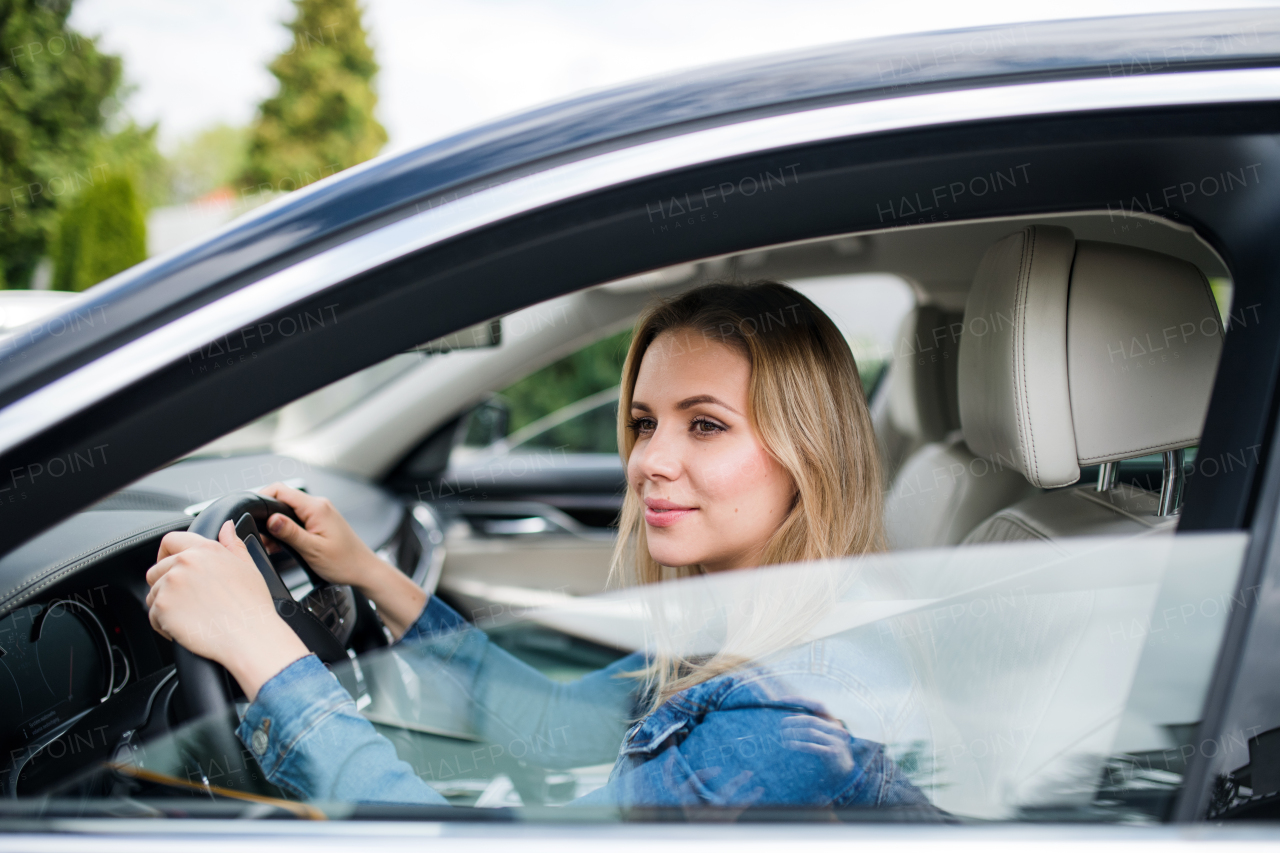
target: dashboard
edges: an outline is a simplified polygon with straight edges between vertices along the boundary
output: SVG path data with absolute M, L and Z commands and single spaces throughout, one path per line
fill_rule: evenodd
M 71 597 L 20 607 L 0 621 L 0 673 L 7 677 L 0 680 L 0 707 L 12 710 L 0 723 L 0 741 L 8 747 L 29 744 L 111 697 L 128 683 L 130 676 L 130 657 L 112 639 L 96 614 L 92 598 Z
M 162 537 L 170 531 L 184 529 L 210 499 L 284 479 L 330 498 L 365 542 L 420 583 L 434 583 L 442 560 L 432 516 L 378 487 L 337 472 L 309 467 L 286 457 L 259 455 L 182 461 L 153 474 L 51 528 L 0 559 L 0 798 L 44 793 L 75 794 L 77 783 L 107 762 L 126 762 L 142 745 L 171 730 L 182 717 L 171 644 L 151 630 L 145 606 L 147 569 L 153 564 Z M 334 596 L 313 593 L 305 574 L 283 551 L 272 558 L 283 580 L 297 599 L 326 624 L 336 623 Z M 93 785 L 104 784 L 99 772 Z

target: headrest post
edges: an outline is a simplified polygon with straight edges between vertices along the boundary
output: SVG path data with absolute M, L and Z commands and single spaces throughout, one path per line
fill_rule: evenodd
M 1185 481 L 1184 462 L 1185 450 L 1180 448 L 1162 452 L 1163 462 L 1163 478 L 1157 515 L 1163 517 L 1179 514 L 1182 508 L 1183 492 Z
M 1096 488 L 1096 492 L 1107 492 L 1114 488 L 1118 480 L 1119 468 L 1119 462 L 1108 462 L 1100 464 Z

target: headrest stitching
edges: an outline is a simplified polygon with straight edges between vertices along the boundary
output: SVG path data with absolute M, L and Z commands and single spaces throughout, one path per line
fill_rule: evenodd
M 1145 455 L 1144 451 L 1149 451 L 1161 448 L 1177 447 L 1182 441 L 1187 443 L 1181 446 L 1187 447 L 1195 445 L 1199 440 L 1198 434 L 1186 438 L 1163 442 L 1157 444 L 1089 457 L 1081 457 L 1078 461 L 1089 462 L 1122 454 L 1140 454 Z
M 1037 484 L 1039 484 L 1038 463 L 1027 395 L 1027 356 L 1026 351 L 1027 339 L 1025 328 L 1031 271 L 1033 267 L 1036 236 L 1036 229 L 1030 226 L 1026 231 L 1025 249 L 1023 255 L 1023 264 L 1020 270 L 1017 294 L 1017 302 L 1021 316 L 1015 315 L 1015 333 L 1018 337 L 1021 350 L 1021 362 L 1019 366 L 1022 377 L 1018 393 L 1022 410 L 1019 419 L 1019 433 L 1021 438 L 1025 419 L 1025 436 L 1023 440 L 1028 452 L 1027 459 Z

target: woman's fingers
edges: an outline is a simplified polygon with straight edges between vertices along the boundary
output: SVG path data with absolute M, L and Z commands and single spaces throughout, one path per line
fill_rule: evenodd
M 217 541 L 190 534 L 167 539 L 160 553 L 168 554 L 148 570 L 146 577 L 150 587 L 146 599 L 150 624 L 166 638 L 180 643 L 192 652 L 222 663 L 258 652 L 265 637 L 279 632 L 271 617 L 278 620 L 269 591 L 232 522 L 228 521 L 219 529 Z
M 693 774 L 696 779 L 703 783 L 709 782 L 719 775 L 722 771 L 721 766 L 714 766 L 695 770 Z M 674 761 L 674 755 L 672 760 Z
M 842 740 L 848 735 L 848 731 L 841 722 L 833 718 L 805 715 L 795 715 L 784 718 L 782 726 L 807 726 L 828 733 L 837 738 Z
M 848 742 L 845 737 L 811 727 L 795 727 L 793 728 L 783 728 L 781 736 L 785 739 L 807 741 L 821 746 L 837 748 Z
M 222 526 L 219 531 L 218 540 L 222 545 L 230 550 L 233 554 L 248 556 L 247 548 L 244 543 L 236 534 L 235 527 L 229 519 Z
M 150 608 L 150 601 L 151 597 L 149 594 L 148 615 L 149 621 L 154 630 L 166 639 L 172 641 L 173 638 L 165 631 L 160 622 L 160 613 L 158 609 Z M 151 595 L 154 595 L 154 588 Z
M 260 494 L 276 499 L 290 507 L 298 516 L 305 523 L 309 514 L 317 507 L 318 499 L 282 483 L 277 482 L 269 485 L 260 490 Z
M 152 593 L 157 582 L 176 565 L 177 555 L 171 555 L 161 560 L 147 570 L 145 578 L 147 583 L 152 589 Z M 148 607 L 150 605 L 153 594 L 149 594 L 147 598 Z
M 274 537 L 298 550 L 310 550 L 310 556 L 318 556 L 322 548 L 322 540 L 332 532 L 324 522 L 330 505 L 325 499 L 314 497 L 280 483 L 276 483 L 262 489 L 261 494 L 278 499 L 291 508 L 301 524 L 280 513 L 273 514 L 267 521 L 267 530 Z
M 781 735 L 785 747 L 793 751 L 815 755 L 821 759 L 830 773 L 847 774 L 856 766 L 849 733 L 841 723 L 833 718 L 803 714 L 784 717 L 781 728 Z
M 175 531 L 167 534 L 162 538 L 157 557 L 157 564 L 166 558 L 191 548 L 209 542 L 203 536 L 185 531 Z
M 219 530 L 218 541 L 214 542 L 202 536 L 185 532 L 177 532 L 166 535 L 162 541 L 158 562 L 147 570 L 145 578 L 150 588 L 145 600 L 152 626 L 168 639 L 173 639 L 161 626 L 161 616 L 163 608 L 154 607 L 163 587 L 163 583 L 176 568 L 185 565 L 188 571 L 208 568 L 210 558 L 214 559 L 226 553 L 241 560 L 252 562 L 246 547 L 236 534 L 234 525 L 228 519 Z
M 268 518 L 267 527 L 269 533 L 277 539 L 295 548 L 300 548 L 304 543 L 304 539 L 308 536 L 307 531 L 283 514 L 275 513 Z
M 787 748 L 795 751 L 804 752 L 822 757 L 828 757 L 831 753 L 831 749 L 825 746 L 821 746 L 804 740 L 784 740 L 783 743 Z
M 146 582 L 153 587 L 163 576 L 177 565 L 183 553 L 193 548 L 208 548 L 211 541 L 200 535 L 181 531 L 168 533 L 162 540 L 156 563 L 146 572 Z M 235 528 L 228 520 L 219 531 L 219 542 L 234 553 L 248 556 L 246 547 L 235 534 Z M 147 600 L 149 605 L 153 597 L 150 593 Z

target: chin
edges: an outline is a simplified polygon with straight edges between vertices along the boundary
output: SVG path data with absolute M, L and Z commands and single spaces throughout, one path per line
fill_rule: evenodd
M 697 560 L 690 560 L 678 554 L 656 553 L 651 550 L 650 553 L 651 558 L 661 566 L 670 567 L 679 567 L 694 564 Z
M 690 565 L 700 562 L 701 557 L 690 550 L 672 546 L 668 543 L 653 543 L 652 531 L 650 532 L 649 553 L 651 558 L 662 566 L 675 567 Z

